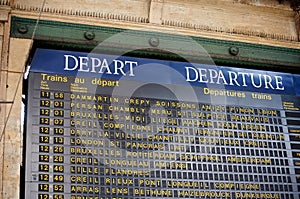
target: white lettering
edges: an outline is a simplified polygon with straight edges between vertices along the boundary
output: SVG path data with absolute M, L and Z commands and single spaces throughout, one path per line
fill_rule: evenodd
M 210 69 L 209 69 L 210 83 L 214 83 L 214 80 L 212 80 L 218 77 L 218 72 L 216 70 Z
M 283 80 L 281 76 L 273 76 L 265 74 L 253 73 L 239 72 L 223 70 L 209 69 L 201 68 L 185 67 L 186 73 L 186 81 L 193 82 L 197 81 L 201 83 L 220 84 L 241 87 L 239 86 L 247 87 L 248 85 L 258 89 L 264 87 L 265 89 L 280 90 L 284 90 Z
M 78 61 L 76 57 L 71 55 L 64 55 L 65 59 L 65 66 L 64 70 L 75 70 L 78 66 Z M 71 68 L 69 65 L 69 58 L 72 58 L 74 63 L 73 67 Z
M 246 81 L 246 75 L 249 76 L 249 74 L 248 73 L 238 72 L 238 75 L 242 75 L 242 77 L 243 85 L 241 85 L 246 87 L 247 86 Z
M 88 63 L 88 59 L 89 61 L 88 57 L 79 57 L 79 70 L 77 71 L 88 72 L 89 72 Z M 85 66 L 85 70 L 84 68 Z
M 220 80 L 224 81 L 223 82 L 223 84 L 227 85 L 228 84 L 226 80 L 222 71 L 223 70 L 220 70 L 218 76 L 217 84 L 220 84 Z
M 112 74 L 112 73 L 109 67 L 108 63 L 106 59 L 105 58 L 102 62 L 101 69 L 100 68 L 99 73 L 102 73 L 100 74 L 104 73 L 104 72 L 106 68 L 106 74 Z
M 199 74 L 199 82 L 204 83 L 208 83 L 207 74 L 206 72 L 208 71 L 206 69 L 198 68 Z
M 278 90 L 284 90 L 283 82 L 282 81 L 282 77 L 280 76 L 275 76 L 276 88 Z
M 101 60 L 97 58 L 93 58 L 92 56 L 91 61 L 92 62 L 91 69 L 92 67 L 91 72 L 96 73 L 95 67 L 96 68 L 100 67 L 101 63 Z
M 241 86 L 240 85 L 237 80 L 237 74 L 235 72 L 229 71 L 228 70 L 229 78 L 229 83 L 230 81 L 229 85 L 234 85 L 233 82 L 234 80 L 234 82 L 237 86 Z
M 185 67 L 186 71 L 186 81 L 190 82 L 194 82 L 197 81 L 198 77 L 198 73 L 196 69 L 192 67 Z M 190 76 L 190 70 L 192 70 L 193 71 L 195 76 L 194 79 L 191 79 Z
M 77 70 L 81 72 L 101 73 L 108 74 L 121 75 L 126 76 L 125 70 L 126 72 L 128 69 L 129 76 L 135 76 L 134 73 L 134 66 L 138 66 L 138 62 L 125 60 L 127 61 L 116 60 L 112 60 L 113 63 L 110 65 L 108 64 L 108 60 L 104 58 L 103 60 L 100 59 L 96 57 L 92 57 L 78 56 L 78 57 L 71 55 L 64 55 L 65 59 L 65 65 L 64 70 L 71 71 Z
M 129 61 L 125 61 L 125 66 L 128 62 L 129 66 L 129 76 L 135 76 L 133 72 L 133 66 L 134 68 L 133 63 L 136 67 L 138 64 L 137 62 Z
M 262 75 L 264 76 L 265 84 L 265 88 L 269 89 L 268 88 L 270 87 L 271 89 L 275 89 L 274 88 L 271 83 L 272 81 L 272 80 L 271 76 L 267 75 Z
M 124 64 L 122 61 L 118 60 L 113 60 L 114 64 L 114 68 L 115 70 L 114 74 L 117 75 L 119 75 L 118 70 L 122 73 L 123 76 L 127 76 L 126 75 L 123 70 Z
M 261 74 L 258 74 L 259 80 L 259 85 L 257 85 L 255 84 L 254 75 L 252 72 L 250 75 L 252 85 L 256 88 L 261 88 L 262 84 Z

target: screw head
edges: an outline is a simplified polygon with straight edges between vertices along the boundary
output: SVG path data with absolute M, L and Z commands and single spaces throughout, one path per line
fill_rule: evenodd
M 153 47 L 155 47 L 159 46 L 159 39 L 157 38 L 150 38 L 149 40 L 149 44 Z
M 84 34 L 85 39 L 89 40 L 93 40 L 95 37 L 95 33 L 90 31 L 86 31 Z
M 24 34 L 28 32 L 28 27 L 25 25 L 20 25 L 18 28 L 18 32 L 22 34 Z
M 234 56 L 238 55 L 239 51 L 239 48 L 237 47 L 230 47 L 229 49 L 229 53 Z

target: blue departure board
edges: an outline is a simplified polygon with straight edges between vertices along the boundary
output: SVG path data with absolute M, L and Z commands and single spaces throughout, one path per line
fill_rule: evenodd
M 27 121 L 25 154 L 25 199 L 121 199 L 180 198 L 241 198 L 299 199 L 300 187 L 300 75 L 293 74 L 181 62 L 66 51 L 43 49 L 37 49 L 31 65 L 28 81 Z

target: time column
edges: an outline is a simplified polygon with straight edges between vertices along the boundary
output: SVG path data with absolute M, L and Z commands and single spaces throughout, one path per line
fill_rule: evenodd
M 53 198 L 54 199 L 64 199 L 64 172 L 65 168 L 64 163 L 64 157 L 65 147 L 64 149 L 65 139 L 64 137 L 65 133 L 64 122 L 65 110 L 65 93 L 61 92 L 53 91 L 40 91 L 40 100 L 39 143 L 39 163 L 38 167 L 39 169 L 38 181 L 39 179 L 38 189 L 39 193 L 38 198 L 41 199 Z

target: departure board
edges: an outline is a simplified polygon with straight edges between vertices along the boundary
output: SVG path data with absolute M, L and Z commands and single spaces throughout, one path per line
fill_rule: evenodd
M 25 154 L 26 165 L 25 172 L 25 199 L 133 199 L 166 198 L 241 198 L 299 199 L 300 187 L 300 75 L 293 74 L 179 62 L 99 54 L 43 49 L 37 49 L 31 65 L 28 82 L 27 124 Z

